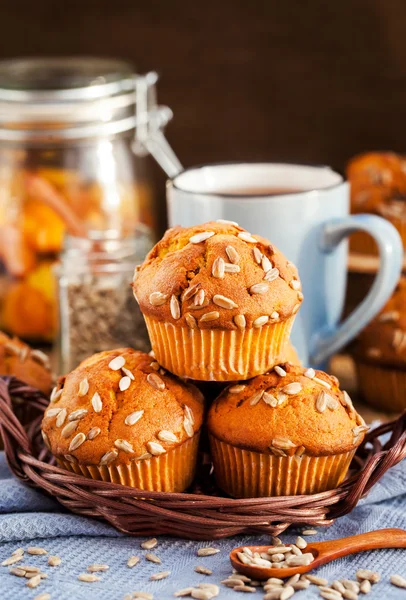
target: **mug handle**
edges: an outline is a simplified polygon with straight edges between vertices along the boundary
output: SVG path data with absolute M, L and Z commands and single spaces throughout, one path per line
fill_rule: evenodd
M 327 358 L 345 345 L 359 333 L 375 316 L 379 312 L 391 295 L 399 280 L 401 272 L 403 259 L 403 247 L 399 233 L 390 222 L 378 216 L 367 214 L 359 214 L 329 221 L 322 226 L 321 250 L 325 253 L 332 253 L 342 240 L 357 231 L 363 231 L 371 235 L 378 245 L 380 261 L 380 267 L 369 293 L 354 311 L 341 323 L 337 327 L 324 329 L 314 334 L 310 342 L 310 355 L 312 364 L 322 364 Z

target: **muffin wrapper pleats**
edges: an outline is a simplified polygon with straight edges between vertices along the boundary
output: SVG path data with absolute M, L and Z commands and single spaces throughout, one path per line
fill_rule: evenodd
M 271 454 L 260 453 L 241 449 L 221 441 L 210 434 L 210 442 L 215 475 L 218 486 L 229 495 L 236 498 L 263 497 L 308 494 L 312 494 L 336 488 L 344 479 L 356 449 L 344 453 L 335 455 L 316 457 L 303 455 L 302 457 L 282 457 Z
M 127 464 L 104 466 L 87 466 L 69 462 L 61 458 L 57 459 L 60 466 L 68 470 L 93 479 L 116 483 L 140 489 L 151 491 L 176 492 L 183 492 L 192 482 L 194 477 L 196 464 L 200 432 L 197 432 L 193 437 L 162 455 L 139 461 L 134 461 Z
M 147 327 L 156 359 L 165 368 L 176 375 L 203 381 L 232 381 L 250 378 L 264 373 L 283 360 L 284 354 L 294 320 L 294 316 L 282 322 L 265 325 L 259 328 L 248 328 L 243 330 L 195 329 L 182 327 L 145 317 Z
M 366 402 L 371 405 L 386 412 L 400 412 L 406 409 L 406 371 L 398 370 L 391 368 L 356 361 L 356 367 L 359 390 Z

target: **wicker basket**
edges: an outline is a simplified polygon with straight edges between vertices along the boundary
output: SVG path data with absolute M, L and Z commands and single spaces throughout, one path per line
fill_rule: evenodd
M 191 493 L 148 492 L 107 482 L 91 480 L 68 472 L 56 466 L 53 458 L 43 445 L 40 433 L 40 422 L 48 401 L 40 392 L 13 378 L 0 378 L 0 428 L 9 465 L 16 476 L 27 484 L 45 490 L 72 512 L 105 520 L 120 531 L 132 535 L 154 535 L 165 534 L 191 539 L 210 540 L 229 537 L 238 534 L 279 534 L 292 524 L 316 526 L 330 525 L 334 519 L 351 511 L 388 469 L 401 461 L 406 455 L 406 412 L 397 420 L 383 425 L 368 434 L 355 455 L 350 476 L 339 488 L 312 495 L 242 499 L 238 500 L 222 497 L 209 475 L 210 465 L 202 463 L 198 478 Z M 37 414 L 28 425 L 23 426 L 15 414 L 15 404 L 23 400 L 30 414 Z M 378 438 L 385 433 L 391 434 L 384 446 Z

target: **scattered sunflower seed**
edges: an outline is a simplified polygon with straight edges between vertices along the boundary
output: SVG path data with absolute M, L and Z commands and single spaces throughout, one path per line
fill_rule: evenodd
M 242 584 L 244 585 L 238 585 L 233 588 L 234 591 L 238 592 L 251 593 L 255 593 L 257 588 L 249 586 Z
M 51 595 L 48 593 L 42 593 L 36 596 L 35 596 L 33 600 L 51 600 Z
M 406 579 L 403 577 L 397 574 L 394 574 L 390 576 L 390 583 L 395 586 L 401 588 L 406 588 Z
M 192 592 L 195 588 L 191 587 L 187 587 L 189 588 L 184 588 L 177 591 L 174 594 L 175 597 L 181 597 L 190 596 Z
M 280 599 L 278 600 L 287 600 L 293 596 L 295 592 L 294 588 L 291 586 L 289 585 L 285 587 L 280 596 Z
M 100 577 L 97 576 L 91 573 L 83 573 L 79 575 L 77 579 L 80 581 L 85 582 L 95 582 L 100 581 Z
M 47 552 L 44 548 L 38 547 L 31 547 L 27 548 L 27 553 L 31 555 L 44 555 L 48 554 L 48 550 Z
M 23 556 L 22 555 L 18 555 L 16 556 L 12 556 L 4 560 L 1 564 L 1 566 L 10 566 L 22 560 Z
M 19 568 L 23 569 L 28 573 L 32 573 L 36 574 L 40 573 L 40 568 L 28 565 L 20 565 Z
M 200 574 L 208 575 L 212 575 L 212 571 L 204 566 L 199 565 L 194 568 L 194 571 Z
M 359 588 L 361 593 L 366 594 L 367 594 L 371 591 L 372 585 L 371 587 L 371 582 L 367 580 L 363 580 L 360 584 Z
M 197 600 L 210 600 L 215 597 L 210 591 L 196 588 L 193 588 L 191 593 L 191 597 Z
M 320 587 L 320 595 L 323 599 L 328 600 L 341 600 L 342 596 L 340 593 L 334 590 L 330 589 L 321 589 Z
M 190 239 L 189 237 L 189 242 L 193 244 L 197 244 L 202 242 L 205 241 L 216 234 L 215 233 L 215 232 L 206 231 L 208 232 L 203 232 L 193 235 Z
M 90 573 L 98 572 L 102 572 L 106 571 L 110 568 L 109 565 L 105 564 L 100 564 L 94 563 L 96 564 L 92 564 L 87 567 L 87 571 Z
M 207 556 L 211 556 L 216 554 L 220 552 L 220 550 L 216 548 L 209 547 L 205 547 L 203 548 L 199 548 L 197 552 L 197 555 L 201 557 Z
M 149 561 L 157 564 L 161 564 L 162 561 L 161 560 L 158 556 L 152 553 L 148 553 L 145 555 L 145 559 Z
M 341 594 L 344 594 L 346 590 L 346 589 L 342 583 L 338 580 L 334 580 L 331 584 L 331 586 L 330 587 L 337 591 Z
M 115 371 L 119 370 L 125 365 L 125 361 L 124 357 L 120 355 L 111 360 L 108 365 L 109 368 Z
M 25 577 L 26 572 L 25 570 L 18 567 L 13 567 L 9 569 L 9 573 L 15 576 L 20 577 Z
M 367 569 L 361 569 L 357 570 L 356 575 L 358 581 L 367 580 L 371 582 L 372 583 L 377 583 L 380 579 L 380 574 Z
M 140 562 L 140 558 L 137 556 L 132 556 L 128 559 L 127 563 L 127 567 L 132 568 L 138 564 Z
M 12 552 L 12 556 L 23 556 L 24 554 L 24 550 L 23 548 L 19 548 L 17 549 Z
M 295 543 L 298 548 L 302 550 L 306 548 L 307 546 L 307 542 L 300 536 L 298 536 Z
M 32 589 L 36 588 L 41 582 L 41 574 L 38 574 L 36 575 L 27 581 L 26 586 Z
M 156 581 L 161 580 L 167 578 L 170 574 L 172 572 L 168 571 L 162 571 L 164 572 L 159 572 L 154 574 L 150 576 L 150 580 L 152 581 Z
M 62 561 L 60 557 L 55 555 L 50 555 L 48 558 L 48 565 L 54 567 L 58 566 L 60 565 Z

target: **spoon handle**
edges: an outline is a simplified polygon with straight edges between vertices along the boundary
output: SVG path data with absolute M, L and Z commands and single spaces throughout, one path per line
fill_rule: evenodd
M 344 556 L 362 551 L 385 548 L 406 548 L 406 531 L 399 529 L 391 528 L 393 529 L 383 529 L 331 541 L 318 543 L 320 565 L 324 556 L 330 560 Z

